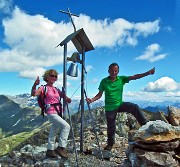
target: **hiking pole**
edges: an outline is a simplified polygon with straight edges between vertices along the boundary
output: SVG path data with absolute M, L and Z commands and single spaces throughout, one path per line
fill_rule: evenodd
M 75 132 L 77 127 L 77 121 L 78 123 L 77 119 L 78 121 L 78 116 L 80 109 L 81 103 L 81 99 L 79 105 L 78 110 L 75 116 L 74 129 Z
M 76 164 L 77 164 L 77 167 L 79 167 L 79 164 L 78 164 L 78 156 L 77 156 L 76 144 L 75 144 L 74 132 L 72 126 L 71 116 L 70 115 L 68 104 L 67 104 L 67 111 L 68 111 L 69 119 L 70 119 L 70 126 L 71 126 L 72 136 L 73 136 L 73 145 L 74 145 L 75 154 L 76 154 Z M 67 103 L 67 102 L 66 102 Z
M 68 105 L 67 101 L 65 100 L 67 108 L 69 118 L 70 122 L 71 132 L 72 130 L 73 143 L 76 156 L 76 161 L 77 167 L 79 167 L 78 160 L 77 152 L 76 147 L 74 135 L 74 131 L 73 131 L 71 118 Z M 62 92 L 63 92 L 65 96 L 63 97 L 66 97 L 65 93 L 64 88 L 62 88 Z
M 91 112 L 89 103 L 87 103 L 88 109 L 91 117 L 94 133 L 95 131 L 95 134 L 97 142 L 101 156 L 101 157 L 103 161 L 103 154 L 101 149 L 99 143 L 97 132 L 95 126 L 95 122 L 93 116 Z M 85 89 L 84 92 L 86 98 L 87 100 L 87 95 Z

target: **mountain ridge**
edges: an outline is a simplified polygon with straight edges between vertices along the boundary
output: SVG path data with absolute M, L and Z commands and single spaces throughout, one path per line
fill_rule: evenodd
M 180 102 L 176 101 L 129 101 L 131 102 L 139 105 L 140 108 L 149 110 L 150 111 L 155 112 L 157 108 L 157 111 L 161 110 L 162 111 L 166 114 L 167 114 L 167 108 L 168 106 L 172 106 L 180 108 Z M 19 104 L 22 106 L 38 106 L 36 97 L 32 97 L 30 94 L 27 93 L 21 94 L 15 96 L 3 95 L 6 96 L 10 99 Z M 72 103 L 70 105 L 69 103 L 69 107 L 72 111 L 72 114 L 78 111 L 78 110 L 80 103 L 80 99 L 72 99 Z M 98 100 L 90 104 L 90 106 L 93 110 L 93 108 L 100 107 L 104 106 L 104 101 L 102 100 Z M 88 107 L 85 103 L 85 108 L 87 111 Z
M 30 131 L 46 122 L 48 118 L 43 119 L 41 114 L 40 116 L 40 108 L 38 108 L 37 100 L 36 97 L 29 96 L 31 95 L 29 94 L 23 94 L 19 95 L 13 96 L 0 95 L 0 132 L 2 137 L 3 135 L 1 134 L 10 135 L 17 134 L 17 133 L 25 131 Z M 148 103 L 141 102 L 142 104 L 143 105 L 139 105 L 142 109 L 153 112 L 162 111 L 166 114 L 167 114 L 167 106 L 164 105 L 166 104 L 175 104 L 176 106 L 180 106 L 180 102 L 159 102 L 154 106 L 149 106 L 153 103 L 147 102 Z M 78 112 L 79 107 L 80 103 L 79 99 L 72 99 L 72 103 L 69 105 L 70 115 L 72 115 Z M 102 100 L 98 100 L 90 105 L 90 109 L 94 109 L 98 107 L 104 107 L 104 103 Z M 88 110 L 88 107 L 85 103 L 85 110 Z

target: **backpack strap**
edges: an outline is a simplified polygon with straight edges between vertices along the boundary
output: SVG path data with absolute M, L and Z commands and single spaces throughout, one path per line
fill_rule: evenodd
M 42 92 L 42 97 L 41 101 L 42 99 L 42 103 L 45 107 L 46 105 L 45 104 L 45 100 L 47 91 L 47 87 L 45 85 L 41 85 L 43 89 L 42 88 L 41 94 Z M 43 117 L 44 119 L 44 113 L 46 110 L 46 106 L 44 110 L 41 110 L 41 114 Z
M 52 104 L 50 105 L 54 106 L 55 109 L 60 117 L 62 118 L 63 114 L 62 106 L 61 99 L 63 94 L 62 93 L 59 88 L 55 87 L 58 92 L 59 96 L 60 96 L 59 99 L 59 103 Z M 59 106 L 59 110 L 58 111 L 57 106 Z
M 55 87 L 58 92 L 58 93 L 60 97 L 59 98 L 59 102 L 58 103 L 48 104 L 45 103 L 46 93 L 47 95 L 47 89 L 46 85 L 42 85 L 43 87 L 43 92 L 42 90 L 43 95 L 42 102 L 45 108 L 45 110 L 40 113 L 43 115 L 44 118 L 44 113 L 46 113 L 46 111 L 47 111 L 49 107 L 53 106 L 59 116 L 62 117 L 62 102 L 61 104 L 62 93 L 59 88 L 57 88 Z M 59 105 L 59 110 L 58 108 Z
M 59 101 L 60 99 L 60 102 L 63 95 L 62 91 L 60 91 L 60 89 L 56 87 L 55 87 L 58 92 L 58 93 L 60 97 Z

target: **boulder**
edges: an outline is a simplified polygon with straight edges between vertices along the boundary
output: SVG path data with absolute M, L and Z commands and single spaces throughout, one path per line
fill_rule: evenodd
M 180 165 L 180 161 L 179 157 L 180 153 L 180 126 L 173 126 L 170 124 L 160 120 L 155 120 L 157 121 L 150 121 L 145 125 L 142 126 L 139 130 L 131 132 L 130 134 L 129 145 L 127 149 L 126 150 L 126 155 L 128 159 L 131 163 L 131 166 L 136 167 L 140 166 L 147 167 L 151 166 L 156 167 L 156 166 L 169 167 L 179 167 Z
M 168 107 L 168 115 L 170 124 L 174 126 L 179 126 L 180 124 L 180 109 L 175 107 L 174 107 L 170 106 L 172 107 Z

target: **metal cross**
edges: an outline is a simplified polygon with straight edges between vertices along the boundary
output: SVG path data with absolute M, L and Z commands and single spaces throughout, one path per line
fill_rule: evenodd
M 66 14 L 68 14 L 71 20 L 74 30 L 75 33 L 76 29 L 76 28 L 72 18 L 72 16 L 80 17 L 79 16 L 70 12 L 69 8 L 67 8 L 68 12 L 60 10 L 58 11 Z

